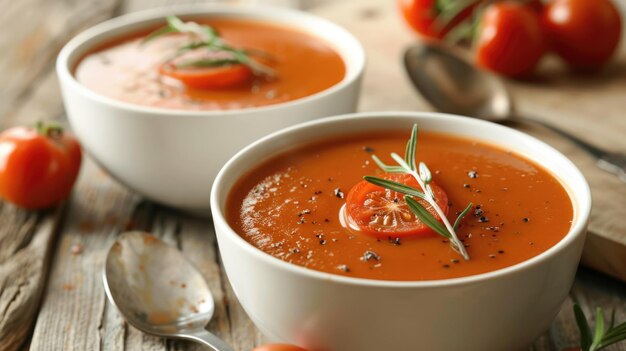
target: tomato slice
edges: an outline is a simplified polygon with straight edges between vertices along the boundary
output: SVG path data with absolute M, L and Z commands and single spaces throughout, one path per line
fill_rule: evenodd
M 241 64 L 234 64 L 215 67 L 191 68 L 177 68 L 171 64 L 165 64 L 159 67 L 159 72 L 163 75 L 179 80 L 188 87 L 196 89 L 209 89 L 214 90 L 232 88 L 243 84 L 248 81 L 252 75 L 252 71 L 248 66 Z
M 404 199 L 404 194 L 386 189 L 363 180 L 355 185 L 346 196 L 346 219 L 351 227 L 357 227 L 360 232 L 387 239 L 388 236 L 401 237 L 430 234 L 434 233 L 429 227 L 418 219 L 408 207 Z M 448 211 L 448 197 L 444 190 L 434 183 L 430 183 L 437 203 L 446 216 Z M 420 189 L 419 183 L 409 174 L 387 174 L 383 178 L 399 182 Z M 435 218 L 440 219 L 432 206 L 423 200 L 417 199 Z

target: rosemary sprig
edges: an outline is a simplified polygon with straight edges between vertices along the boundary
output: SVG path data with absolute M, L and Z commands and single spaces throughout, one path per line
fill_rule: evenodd
M 626 340 L 626 321 L 616 326 L 615 325 L 615 310 L 613 310 L 610 322 L 606 330 L 604 316 L 602 309 L 598 307 L 596 310 L 596 322 L 593 334 L 582 309 L 578 304 L 574 304 L 573 308 L 577 324 L 580 331 L 581 344 L 580 346 L 583 351 L 598 351 L 618 342 Z
M 432 181 L 432 173 L 424 162 L 417 164 L 415 158 L 418 128 L 416 123 L 412 130 L 411 136 L 406 146 L 404 159 L 395 153 L 391 153 L 391 157 L 397 162 L 398 166 L 385 164 L 379 158 L 374 155 L 372 157 L 376 164 L 384 171 L 388 173 L 401 173 L 408 174 L 414 177 L 420 186 L 421 190 L 414 188 L 410 186 L 386 179 L 370 176 L 365 176 L 364 179 L 369 182 L 374 184 L 403 194 L 408 207 L 420 221 L 427 225 L 437 233 L 450 240 L 450 244 L 455 251 L 462 255 L 465 260 L 469 260 L 469 256 L 463 244 L 457 236 L 456 231 L 461 221 L 473 206 L 471 202 L 459 215 L 452 226 L 435 200 L 434 193 L 430 184 Z M 414 199 L 414 197 L 424 200 L 433 208 L 443 223 L 439 222 L 421 203 Z
M 175 33 L 180 33 L 188 35 L 190 41 L 179 47 L 175 53 L 165 60 L 165 64 L 170 64 L 175 59 L 188 52 L 203 49 L 210 53 L 217 54 L 215 58 L 205 58 L 193 60 L 188 60 L 174 64 L 176 68 L 197 67 L 216 67 L 237 64 L 242 64 L 247 66 L 252 70 L 255 75 L 259 75 L 274 76 L 274 71 L 251 57 L 254 54 L 259 55 L 259 50 L 247 50 L 233 47 L 224 41 L 220 36 L 219 32 L 207 25 L 203 25 L 193 22 L 184 22 L 174 15 L 166 17 L 167 25 L 156 30 L 151 33 L 143 39 L 142 44 L 145 44 L 165 35 Z

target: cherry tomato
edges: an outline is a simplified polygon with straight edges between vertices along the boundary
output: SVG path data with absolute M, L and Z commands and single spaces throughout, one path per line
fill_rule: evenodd
M 471 15 L 476 6 L 479 1 L 477 0 L 469 4 L 462 10 L 448 23 L 443 25 L 436 20 L 441 14 L 438 9 L 437 4 L 437 0 L 399 0 L 398 3 L 402 14 L 405 20 L 414 31 L 426 39 L 441 39 L 452 29 Z
M 41 124 L 37 128 L 23 127 L 15 127 L 0 133 L 0 196 L 7 201 L 28 209 L 40 209 L 50 207 L 62 201 L 68 196 L 79 173 L 82 155 L 80 145 L 72 136 L 64 132 L 57 124 Z
M 196 89 L 211 89 L 213 90 L 230 88 L 242 85 L 252 76 L 252 71 L 248 66 L 241 64 L 234 64 L 215 67 L 197 68 L 177 68 L 170 64 L 165 64 L 160 67 L 159 72 L 162 74 L 179 80 L 188 87 Z
M 286 344 L 266 344 L 257 347 L 251 351 L 307 351 L 307 350 L 297 346 Z
M 498 2 L 487 7 L 480 20 L 479 29 L 475 50 L 476 62 L 480 67 L 511 77 L 521 77 L 528 74 L 532 71 L 543 56 L 546 50 L 546 43 L 539 18 L 532 8 L 522 3 L 514 2 Z
M 389 236 L 403 237 L 414 235 L 423 235 L 432 233 L 431 229 L 419 220 L 408 207 L 404 199 L 404 194 L 386 189 L 363 180 L 355 185 L 346 196 L 346 212 L 351 225 L 356 225 L 363 233 L 385 238 Z M 421 187 L 411 175 L 403 174 L 387 174 L 384 178 L 405 184 L 418 189 Z M 446 214 L 448 210 L 448 196 L 437 184 L 431 184 L 436 201 Z M 423 200 L 418 200 L 435 218 L 439 218 L 433 208 Z
M 609 0 L 554 0 L 546 5 L 542 18 L 542 22 L 551 42 L 552 49 L 564 60 L 572 66 L 582 68 L 597 67 L 608 61 L 615 51 L 620 41 L 622 22 L 619 12 L 613 3 Z

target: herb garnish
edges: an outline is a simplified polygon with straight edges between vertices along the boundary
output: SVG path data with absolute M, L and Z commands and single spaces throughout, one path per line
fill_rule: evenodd
M 578 304 L 574 304 L 573 308 L 577 324 L 580 331 L 581 343 L 580 348 L 581 346 L 582 351 L 595 351 L 603 349 L 611 345 L 626 339 L 626 322 L 623 322 L 615 327 L 615 310 L 613 310 L 608 328 L 605 331 L 605 322 L 602 309 L 598 307 L 596 310 L 596 322 L 593 334 L 588 324 L 584 313 Z
M 414 177 L 420 186 L 421 190 L 412 187 L 401 183 L 390 180 L 372 176 L 365 176 L 364 179 L 371 183 L 399 193 L 405 194 L 404 198 L 409 208 L 421 222 L 427 225 L 437 233 L 448 239 L 452 248 L 464 257 L 465 261 L 470 259 L 464 245 L 457 236 L 456 231 L 461 221 L 470 210 L 474 204 L 470 203 L 458 216 L 452 226 L 448 220 L 434 198 L 434 194 L 430 184 L 432 181 L 432 174 L 426 164 L 422 162 L 416 163 L 415 157 L 418 129 L 417 124 L 414 124 L 410 138 L 406 146 L 404 159 L 394 152 L 390 155 L 398 164 L 398 166 L 388 165 L 384 164 L 377 156 L 372 155 L 372 158 L 381 169 L 388 173 L 397 173 L 408 174 Z M 443 224 L 436 219 L 421 203 L 414 199 L 414 197 L 424 200 L 432 207 L 443 222 Z
M 254 50 L 246 50 L 234 47 L 226 43 L 220 36 L 219 32 L 210 26 L 206 25 L 201 25 L 194 22 L 184 22 L 176 16 L 166 16 L 167 25 L 156 30 L 143 39 L 142 44 L 147 43 L 161 36 L 173 33 L 180 33 L 188 35 L 189 41 L 180 46 L 175 53 L 166 60 L 163 64 L 170 64 L 177 68 L 184 68 L 193 67 L 197 68 L 208 67 L 217 67 L 238 64 L 242 64 L 250 68 L 255 75 L 259 75 L 274 76 L 273 70 L 255 60 L 251 56 L 252 54 L 261 55 L 268 55 L 265 53 Z M 184 61 L 173 64 L 172 61 L 186 53 L 196 50 L 201 50 L 203 49 L 210 53 L 209 57 Z

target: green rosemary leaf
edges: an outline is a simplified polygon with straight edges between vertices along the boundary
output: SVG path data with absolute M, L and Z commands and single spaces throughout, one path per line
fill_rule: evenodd
M 605 334 L 601 342 L 598 346 L 597 350 L 600 350 L 611 345 L 621 341 L 626 340 L 626 322 L 624 322 L 619 325 L 608 329 Z
M 364 180 L 387 189 L 413 196 L 423 199 L 425 199 L 424 193 L 418 190 L 407 185 L 390 180 L 385 179 L 372 176 L 364 176 Z
M 416 148 L 417 142 L 418 128 L 417 124 L 414 124 L 412 130 L 410 138 L 407 143 L 405 151 L 405 157 L 404 159 L 408 166 L 409 165 L 410 169 L 414 171 L 416 170 L 415 157 Z
M 592 343 L 592 337 L 591 330 L 588 324 L 584 313 L 578 304 L 575 303 L 573 307 L 575 317 L 580 333 L 581 347 L 583 351 L 589 351 Z
M 456 231 L 462 220 L 472 208 L 473 207 L 473 203 L 470 202 L 466 208 L 461 212 L 455 221 L 453 225 L 454 230 Z
M 181 62 L 176 64 L 176 68 L 187 68 L 191 67 L 200 68 L 207 67 L 205 68 L 212 67 L 218 67 L 236 64 L 241 63 L 235 59 L 199 59 L 197 60 L 190 60 Z
M 183 33 L 190 32 L 190 31 L 187 25 L 181 20 L 177 17 L 172 15 L 166 17 L 166 23 L 167 21 L 169 27 L 178 32 Z
M 612 309 L 612 312 L 610 322 L 608 329 L 609 330 L 613 329 L 615 322 L 615 313 L 616 313 L 615 309 Z
M 404 198 L 409 208 L 421 222 L 425 224 L 439 234 L 447 238 L 451 238 L 451 234 L 447 230 L 435 217 L 418 202 L 407 194 Z
M 603 338 L 604 334 L 604 318 L 602 310 L 599 306 L 596 310 L 596 315 L 595 328 L 592 343 L 590 347 L 590 351 L 596 351 L 598 348 Z
M 432 175 L 429 169 L 425 163 L 420 161 L 419 166 L 419 173 L 420 177 L 424 182 L 425 184 L 429 184 L 432 180 Z
M 405 172 L 404 168 L 397 166 L 393 166 L 387 165 L 380 160 L 376 155 L 372 155 L 372 158 L 377 165 L 384 171 L 388 173 L 405 173 Z

